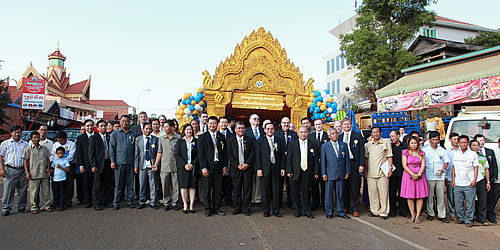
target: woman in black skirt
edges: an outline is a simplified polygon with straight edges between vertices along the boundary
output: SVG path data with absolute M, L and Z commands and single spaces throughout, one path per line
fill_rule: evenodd
M 183 209 L 183 213 L 195 213 L 193 207 L 195 199 L 196 181 L 196 177 L 195 175 L 199 169 L 198 165 L 197 150 L 197 139 L 193 137 L 193 127 L 189 124 L 184 125 L 183 133 L 184 137 L 176 143 L 174 154 L 178 171 L 178 181 L 184 206 Z M 188 205 L 188 200 L 189 202 L 189 208 Z

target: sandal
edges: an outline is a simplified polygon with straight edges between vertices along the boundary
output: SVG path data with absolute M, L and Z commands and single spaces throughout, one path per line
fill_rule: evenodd
M 415 218 L 413 217 L 412 216 L 409 220 L 410 224 L 411 223 L 415 222 Z
M 38 214 L 38 210 L 32 210 L 31 213 L 34 214 Z
M 53 209 L 52 208 L 48 208 L 44 211 L 49 212 L 53 212 Z
M 419 218 L 415 218 L 415 224 L 417 224 L 421 223 L 421 220 Z

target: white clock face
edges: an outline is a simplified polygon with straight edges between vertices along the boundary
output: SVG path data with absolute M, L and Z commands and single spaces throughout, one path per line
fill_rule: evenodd
M 264 83 L 261 81 L 257 81 L 256 84 L 257 87 L 261 88 L 262 87 Z

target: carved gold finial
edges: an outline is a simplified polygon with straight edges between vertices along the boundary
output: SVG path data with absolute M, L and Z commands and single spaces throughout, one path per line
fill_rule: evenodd
M 203 86 L 206 87 L 211 87 L 213 85 L 213 81 L 208 71 L 206 70 L 205 69 L 202 73 L 204 77 L 203 82 Z

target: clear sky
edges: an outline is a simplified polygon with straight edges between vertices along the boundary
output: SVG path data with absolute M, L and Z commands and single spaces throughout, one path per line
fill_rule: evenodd
M 216 66 L 233 52 L 235 45 L 253 30 L 262 27 L 271 32 L 286 50 L 289 58 L 300 68 L 305 80 L 312 76 L 316 89 L 325 88 L 326 67 L 322 57 L 338 48 L 338 40 L 327 32 L 354 14 L 354 0 L 264 0 L 242 1 L 238 0 L 188 1 L 115 1 L 107 0 L 65 1 L 4 1 L 1 5 L 2 12 L 1 19 L 0 60 L 4 60 L 0 76 L 18 79 L 31 62 L 40 73 L 45 73 L 48 65 L 47 56 L 55 50 L 59 40 L 61 52 L 68 58 L 65 65 L 73 83 L 86 79 L 92 74 L 91 99 L 123 99 L 130 105 L 137 107 L 139 92 L 148 89 L 153 90 L 140 95 L 140 109 L 173 117 L 178 100 L 186 92 L 191 92 L 202 86 L 202 71 L 206 69 L 213 75 Z M 484 0 L 469 1 L 461 0 L 442 0 L 430 6 L 438 15 L 490 28 L 500 28 L 498 16 L 500 1 Z

